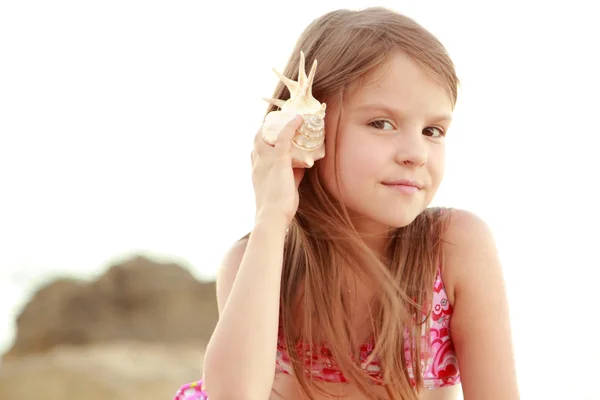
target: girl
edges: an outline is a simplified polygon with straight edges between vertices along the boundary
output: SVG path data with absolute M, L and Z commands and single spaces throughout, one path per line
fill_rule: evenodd
M 458 78 L 447 52 L 435 37 L 411 19 L 380 7 L 359 11 L 337 10 L 316 19 L 302 34 L 283 74 L 297 81 L 300 50 L 304 51 L 309 67 L 315 58 L 320 62 L 313 87 L 313 97 L 327 104 L 325 157 L 308 169 L 292 169 L 291 138 L 303 119 L 297 116 L 285 126 L 273 147 L 256 135 L 252 157 L 257 219 L 252 233 L 233 245 L 224 258 L 216 281 L 220 318 L 206 350 L 203 380 L 180 388 L 176 400 L 357 399 L 455 400 L 461 382 L 465 400 L 518 400 L 507 303 L 501 270 L 491 234 L 482 220 L 465 211 L 428 208 L 444 174 L 444 143 L 457 97 Z M 289 90 L 280 82 L 275 91 L 274 99 L 289 99 Z

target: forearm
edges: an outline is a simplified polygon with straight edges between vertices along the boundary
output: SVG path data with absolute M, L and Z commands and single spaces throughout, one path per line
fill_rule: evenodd
M 226 398 L 230 394 L 249 393 L 248 399 L 268 399 L 274 376 L 278 327 L 280 287 L 286 224 L 271 221 L 257 224 L 249 239 L 236 277 L 212 337 L 208 345 L 205 357 L 204 372 L 206 388 L 212 399 Z

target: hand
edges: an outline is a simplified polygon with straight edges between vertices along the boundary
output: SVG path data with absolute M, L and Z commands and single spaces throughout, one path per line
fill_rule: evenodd
M 291 150 L 292 152 L 292 139 L 296 131 L 301 125 L 303 120 L 301 116 L 296 116 L 283 127 L 274 145 L 267 144 L 262 138 L 260 130 L 255 136 L 254 147 L 252 154 L 252 176 L 256 200 L 256 220 L 261 221 L 268 219 L 283 219 L 287 227 L 293 218 L 297 210 L 299 202 L 298 187 L 304 175 L 305 168 L 296 169 L 292 168 Z

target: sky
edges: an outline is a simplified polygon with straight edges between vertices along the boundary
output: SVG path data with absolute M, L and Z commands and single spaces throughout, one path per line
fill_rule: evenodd
M 524 399 L 600 399 L 600 389 L 592 383 L 598 378 L 600 350 L 594 343 L 596 290 L 600 266 L 597 255 L 598 180 L 600 62 L 597 56 L 600 31 L 591 4 L 582 1 L 554 2 L 367 1 L 229 2 L 107 0 L 102 2 L 60 1 L 1 2 L 0 14 L 0 353 L 10 345 L 15 333 L 14 319 L 37 286 L 62 274 L 89 279 L 125 257 L 138 253 L 182 263 L 200 279 L 212 279 L 226 248 L 252 228 L 254 204 L 249 155 L 267 105 L 260 97 L 269 97 L 278 79 L 270 68 L 283 69 L 299 34 L 311 20 L 332 9 L 384 5 L 414 18 L 443 42 L 455 62 L 461 83 L 459 100 L 447 141 L 447 173 L 434 204 L 475 211 L 491 226 L 498 244 L 507 283 L 520 384 Z

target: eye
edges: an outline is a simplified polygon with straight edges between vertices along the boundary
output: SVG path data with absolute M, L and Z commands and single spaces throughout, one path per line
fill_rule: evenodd
M 393 124 L 390 121 L 386 120 L 374 120 L 369 123 L 369 125 L 377 129 L 386 130 L 394 130 L 395 128 Z
M 423 132 L 426 136 L 435 137 L 435 138 L 444 137 L 446 132 L 442 129 L 438 127 L 427 127 Z

